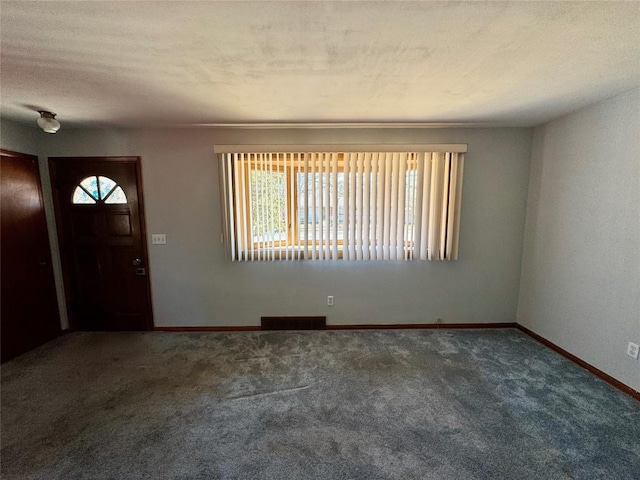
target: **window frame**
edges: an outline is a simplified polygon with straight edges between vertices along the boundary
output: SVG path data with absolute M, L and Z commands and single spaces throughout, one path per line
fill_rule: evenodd
M 277 171 L 285 174 L 285 189 L 287 196 L 287 205 L 294 205 L 294 213 L 293 217 L 295 219 L 298 211 L 297 194 L 297 183 L 293 181 L 293 187 L 291 187 L 291 174 L 286 170 L 293 170 L 294 179 L 297 172 L 293 166 L 277 165 L 277 170 L 271 169 L 270 173 Z M 245 185 L 251 185 L 251 171 L 265 172 L 257 167 L 257 161 L 254 159 L 245 161 L 247 164 L 243 169 Z M 292 235 L 292 230 L 297 230 L 297 225 L 292 219 L 291 213 L 289 208 L 287 208 L 287 217 L 286 221 L 287 227 L 287 235 L 289 244 L 294 246 L 295 234 Z M 252 232 L 253 230 L 251 215 L 249 215 L 246 222 L 249 237 L 253 238 Z M 250 208 L 252 204 L 250 194 L 250 189 L 247 188 L 245 192 L 245 202 Z M 272 242 L 273 247 L 281 247 L 288 244 L 282 240 Z M 252 241 L 254 252 L 257 248 L 257 244 L 261 242 Z M 293 200 L 290 198 L 293 194 Z
M 351 154 L 349 161 L 353 161 L 353 154 L 364 154 L 371 152 L 378 154 L 387 153 L 387 159 L 390 153 L 426 154 L 433 155 L 437 154 L 456 155 L 456 159 L 460 157 L 460 179 L 456 181 L 459 185 L 452 198 L 457 197 L 454 217 L 458 224 L 451 227 L 445 215 L 441 228 L 454 228 L 453 240 L 454 244 L 453 250 L 449 250 L 449 245 L 444 249 L 439 243 L 437 249 L 425 248 L 425 240 L 421 240 L 422 248 L 416 242 L 418 237 L 403 236 L 404 241 L 398 245 L 398 256 L 400 251 L 414 251 L 417 247 L 420 260 L 456 260 L 458 251 L 459 219 L 459 202 L 462 183 L 462 169 L 467 148 L 467 144 L 398 144 L 374 145 L 215 145 L 214 150 L 221 162 L 220 188 L 221 202 L 223 206 L 223 232 L 221 240 L 224 244 L 228 239 L 230 247 L 227 251 L 233 261 L 264 260 L 286 259 L 328 259 L 342 258 L 347 244 L 349 245 L 349 260 L 353 254 L 351 242 L 358 242 L 364 231 L 358 230 L 359 216 L 347 222 L 349 234 L 348 241 L 335 237 L 322 237 L 311 236 L 312 230 L 305 233 L 305 238 L 300 238 L 304 222 L 299 222 L 299 217 L 302 212 L 299 195 L 298 175 L 308 173 L 312 175 L 324 172 L 324 163 L 312 164 L 301 158 L 303 154 L 320 154 L 335 153 L 339 155 L 339 166 L 334 172 L 345 172 L 346 154 Z M 257 156 L 266 154 L 275 154 L 275 162 L 279 165 L 261 169 L 266 172 L 282 172 L 284 176 L 284 188 L 286 192 L 286 234 L 274 235 L 278 240 L 254 240 L 253 231 L 251 200 L 251 171 L 260 171 L 259 164 L 265 161 Z M 361 167 L 359 155 L 355 164 L 350 164 L 348 186 L 357 189 L 367 188 L 362 180 L 351 180 L 351 175 L 360 174 L 357 169 Z M 413 156 L 412 167 L 404 171 L 408 172 L 416 171 L 420 156 Z M 377 255 L 365 253 L 365 259 L 382 260 L 379 249 Z M 443 236 L 444 240 L 433 240 L 437 234 L 428 233 L 429 247 L 433 241 L 446 242 L 447 237 Z M 375 235 L 363 245 L 373 245 L 372 240 L 377 246 L 379 241 Z M 324 233 L 325 226 L 328 234 L 331 228 L 335 233 L 334 225 L 323 225 L 320 231 Z M 385 249 L 384 260 L 401 259 L 393 254 L 388 258 Z M 376 168 L 370 173 L 389 175 Z M 304 196 L 308 200 L 318 197 L 308 193 Z M 341 199 L 336 205 L 349 206 L 348 200 L 343 204 Z M 414 258 L 415 253 L 409 253 L 405 260 Z M 238 176 L 237 170 L 242 170 L 244 176 Z M 356 251 L 360 257 L 359 245 L 356 243 Z M 244 198 L 240 194 L 239 189 L 244 190 Z M 369 181 L 368 185 L 381 184 Z M 430 223 L 428 228 L 430 233 L 433 227 Z M 424 252 L 432 252 L 426 258 Z M 324 202 L 323 213 L 328 204 Z M 305 217 L 308 220 L 308 205 Z M 361 193 L 361 189 L 357 197 L 359 202 Z M 316 228 L 319 223 L 312 221 Z M 323 187 L 321 195 L 325 198 Z M 350 216 L 352 207 L 348 206 Z M 332 212 L 330 218 L 336 218 Z M 284 228 L 277 231 L 284 233 Z M 351 199 L 355 194 L 349 193 Z M 356 231 L 351 230 L 355 224 Z M 328 256 L 322 254 L 325 250 Z M 314 162 L 317 157 L 312 156 Z M 389 221 L 385 217 L 385 224 Z
M 297 165 L 292 162 L 286 166 L 280 159 L 277 159 L 278 164 L 276 169 L 271 169 L 271 172 L 277 171 L 285 174 L 285 188 L 287 196 L 287 206 L 292 205 L 293 209 L 287 208 L 287 233 L 288 243 L 282 240 L 275 241 L 271 243 L 273 248 L 283 247 L 288 245 L 299 252 L 304 250 L 305 247 L 314 246 L 314 242 L 311 238 L 306 241 L 300 237 L 300 223 L 295 220 L 299 218 L 300 208 L 299 203 L 297 175 L 306 173 L 297 159 L 296 161 Z M 257 162 L 255 159 L 245 160 L 246 165 L 243 168 L 245 185 L 250 185 L 251 180 L 250 176 L 252 171 L 263 171 L 257 168 Z M 338 153 L 338 168 L 337 173 L 344 173 L 344 153 Z M 249 238 L 252 238 L 251 232 L 253 231 L 251 216 L 248 216 L 246 223 Z M 247 205 L 251 206 L 251 200 L 249 189 L 246 189 L 245 196 L 245 201 Z M 342 258 L 343 239 L 339 239 L 337 244 L 339 251 L 339 257 Z M 253 241 L 253 251 L 257 251 L 259 242 Z M 315 246 L 321 245 L 321 241 L 317 238 Z M 281 155 L 278 151 L 275 155 Z

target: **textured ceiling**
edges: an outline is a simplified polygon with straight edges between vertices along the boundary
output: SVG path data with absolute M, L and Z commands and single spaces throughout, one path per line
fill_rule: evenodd
M 640 85 L 640 2 L 224 2 L 100 2 L 1 2 L 1 112 L 4 118 L 34 123 L 37 109 L 53 110 L 64 125 L 104 124 L 130 126 L 185 125 L 209 123 L 282 122 L 394 122 L 473 123 L 532 126 L 582 106 Z

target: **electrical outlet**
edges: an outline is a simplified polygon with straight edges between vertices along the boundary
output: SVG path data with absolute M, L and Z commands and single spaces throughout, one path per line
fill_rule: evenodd
M 639 345 L 631 342 L 629 342 L 628 345 L 627 350 L 627 354 L 633 358 L 638 360 L 639 353 L 639 349 L 640 349 Z
M 334 296 L 327 296 L 327 305 L 329 306 L 333 306 L 334 304 Z

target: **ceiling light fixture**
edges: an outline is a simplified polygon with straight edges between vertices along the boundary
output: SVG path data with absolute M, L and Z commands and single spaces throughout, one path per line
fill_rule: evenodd
M 37 124 L 42 128 L 44 132 L 54 134 L 59 130 L 61 126 L 60 122 L 55 119 L 56 114 L 46 111 L 38 111 L 40 114 L 40 118 L 37 119 Z

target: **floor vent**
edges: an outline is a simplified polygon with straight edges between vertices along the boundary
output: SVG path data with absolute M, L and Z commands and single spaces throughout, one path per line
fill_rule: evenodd
M 326 330 L 326 316 L 286 316 L 284 317 L 261 317 L 261 330 Z

